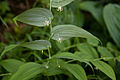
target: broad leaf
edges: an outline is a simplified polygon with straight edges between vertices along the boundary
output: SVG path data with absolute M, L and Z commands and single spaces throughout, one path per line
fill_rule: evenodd
M 81 52 L 87 54 L 92 57 L 94 58 L 92 59 L 97 58 L 98 58 L 98 54 L 96 50 L 90 45 L 86 43 L 80 43 L 82 44 L 78 44 L 77 47 Z
M 56 44 L 60 50 L 64 50 L 65 48 L 70 46 L 71 43 L 70 40 L 65 40 L 60 43 L 56 41 Z
M 53 19 L 53 15 L 52 14 L 49 10 L 42 8 L 32 8 L 34 9 L 30 9 L 22 13 L 14 18 L 15 22 L 16 20 L 27 24 L 28 24 L 41 27 L 44 26 L 48 25 L 51 21 Z
M 10 45 L 6 47 L 2 53 L 1 52 L 0 58 L 7 52 L 18 46 L 19 45 Z
M 96 47 L 97 45 L 98 47 L 99 41 L 95 39 L 89 39 L 91 38 L 87 39 L 87 42 L 91 45 Z
M 61 68 L 61 66 L 65 64 L 66 63 L 62 60 L 58 59 L 51 59 L 49 62 L 49 63 L 50 64 L 45 63 L 44 62 L 45 66 L 47 64 L 48 68 L 48 69 L 45 70 L 44 73 L 45 76 L 52 76 L 62 74 L 64 73 Z
M 37 40 L 35 41 L 27 42 L 20 45 L 21 46 L 32 49 L 33 50 L 40 50 L 49 49 L 47 48 L 51 47 L 51 45 L 49 41 L 45 40 Z
M 104 11 L 104 19 L 107 26 L 109 32 L 111 36 L 117 45 L 120 47 L 120 6 L 115 4 L 107 4 L 109 5 L 105 6 Z
M 90 33 L 83 29 L 74 25 L 57 25 L 59 26 L 55 26 L 52 31 L 53 36 L 52 39 L 57 40 L 64 40 L 68 39 L 72 37 L 76 37 L 89 38 L 93 38 L 99 40 L 99 39 L 94 36 Z
M 78 56 L 68 52 L 64 52 L 62 53 L 58 53 L 52 57 L 55 58 L 63 58 L 76 60 L 81 61 L 79 62 L 83 62 L 85 61 L 81 59 L 83 58 L 78 57 Z
M 101 57 L 108 57 L 113 58 L 114 57 L 110 51 L 106 48 L 104 47 L 100 47 L 99 45 L 98 50 L 101 55 Z
M 89 61 L 94 60 L 92 55 L 91 55 L 87 53 L 79 52 L 77 51 L 73 54 L 79 57 L 80 58 L 85 61 L 86 64 L 90 66 L 93 71 L 94 71 L 93 67 L 92 66 L 89 62 Z
M 117 80 L 116 79 L 114 71 L 111 66 L 110 66 L 102 61 L 92 61 L 92 64 L 98 68 L 98 69 L 104 73 L 113 80 Z
M 93 56 L 92 55 L 88 53 L 80 52 L 79 53 L 78 51 L 73 54 L 75 55 L 82 59 L 83 60 L 87 60 L 88 61 L 93 60 Z
M 103 47 L 100 47 L 99 45 L 98 50 L 99 54 L 100 52 L 101 58 L 103 58 L 106 62 L 107 60 L 109 64 L 113 67 L 116 65 L 116 61 L 114 60 L 114 56 L 112 54 L 107 48 Z
M 8 72 L 15 73 L 21 65 L 25 64 L 24 63 L 18 60 L 12 59 L 6 59 L 8 60 L 4 60 L 0 62 L 0 65 L 5 68 Z
M 71 73 L 79 80 L 87 80 L 86 74 L 84 70 L 80 65 L 74 64 L 65 64 L 67 65 L 63 65 L 65 69 L 66 69 Z
M 29 80 L 34 77 L 38 74 L 39 74 L 45 70 L 45 68 L 39 64 L 31 62 L 30 62 L 28 63 L 27 63 L 21 66 L 20 67 L 16 73 L 14 74 L 13 75 L 10 79 L 11 80 Z
M 90 1 L 86 1 L 81 3 L 80 4 L 80 9 L 90 12 L 99 23 L 103 26 L 104 26 L 104 23 L 102 13 L 102 9 L 103 9 L 102 5 L 100 5 L 96 2 Z
M 73 0 L 52 0 L 52 7 L 62 7 L 67 5 L 71 3 Z

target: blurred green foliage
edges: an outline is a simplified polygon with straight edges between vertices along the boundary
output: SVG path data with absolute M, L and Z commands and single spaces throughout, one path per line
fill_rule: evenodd
M 62 41 L 60 44 L 58 41 L 50 40 L 51 42 L 52 48 L 50 49 L 51 55 L 54 57 L 50 60 L 48 59 L 49 55 L 47 50 L 40 50 L 42 51 L 27 49 L 29 48 L 25 48 L 18 46 L 15 49 L 13 46 L 9 52 L 9 48 L 4 55 L 3 55 L 1 60 L 0 61 L 0 79 L 3 80 L 14 80 L 19 76 L 23 77 L 24 78 L 19 78 L 19 80 L 61 80 L 65 79 L 70 80 L 87 80 L 85 79 L 92 80 L 110 80 L 110 78 L 114 80 L 116 75 L 116 80 L 120 80 L 120 71 L 119 73 L 120 67 L 120 34 L 120 25 L 119 27 L 120 21 L 120 1 L 118 0 L 74 0 L 73 2 L 66 6 L 64 6 L 62 11 L 60 12 L 57 11 L 57 8 L 52 8 L 52 12 L 54 16 L 52 23 L 53 26 L 65 24 L 72 24 L 81 27 L 90 32 L 101 40 L 102 44 L 100 44 L 98 40 L 92 39 L 72 38 L 68 40 Z M 50 31 L 49 27 L 44 27 L 40 28 L 35 26 L 27 25 L 18 22 L 19 26 L 18 28 L 15 24 L 14 24 L 12 19 L 16 14 L 12 12 L 12 8 L 11 7 L 7 1 L 0 1 L 0 15 L 3 20 L 3 25 L 0 25 L 1 30 L 0 31 L 0 53 L 2 53 L 4 49 L 8 48 L 9 46 L 7 45 L 18 45 L 22 43 L 28 42 L 36 40 L 44 40 L 42 39 L 48 40 Z M 33 7 L 37 7 L 48 8 L 49 10 L 49 0 L 35 0 L 34 3 L 31 8 Z M 9 25 L 8 28 L 3 26 L 5 26 L 4 22 Z M 100 67 L 100 64 L 103 64 L 103 66 L 106 70 Z M 90 60 L 94 60 L 99 63 L 96 63 Z M 79 77 L 79 75 L 83 75 L 83 78 Z M 105 65 L 109 66 L 110 67 L 105 68 L 107 67 Z M 108 72 L 107 70 L 106 72 L 107 68 L 109 68 Z M 20 74 L 24 72 L 24 75 Z M 113 68 L 114 72 L 112 72 Z M 80 74 L 80 70 L 82 70 L 81 72 Z M 115 75 L 114 77 L 114 73 L 115 71 Z M 110 69 L 111 72 L 109 72 Z M 87 77 L 84 76 L 87 75 Z

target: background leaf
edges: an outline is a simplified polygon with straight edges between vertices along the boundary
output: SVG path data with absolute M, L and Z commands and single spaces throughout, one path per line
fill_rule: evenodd
M 103 16 L 102 15 L 102 11 L 103 7 L 102 6 L 97 3 L 99 2 L 90 1 L 86 1 L 81 3 L 80 4 L 80 9 L 90 12 L 99 23 L 103 26 L 104 26 Z
M 18 46 L 19 45 L 10 45 L 6 47 L 3 51 L 0 56 L 0 58 L 7 52 Z
M 105 22 L 107 26 L 109 32 L 111 36 L 119 48 L 120 46 L 120 6 L 115 4 L 109 4 L 105 6 L 103 15 L 104 17 Z

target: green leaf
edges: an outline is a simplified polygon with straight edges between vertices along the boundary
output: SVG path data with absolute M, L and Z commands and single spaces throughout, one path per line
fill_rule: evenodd
M 0 56 L 0 58 L 7 52 L 18 46 L 19 45 L 10 45 L 6 47 L 3 51 Z
M 51 22 L 51 21 L 53 18 L 52 12 L 49 11 L 49 10 L 42 8 L 34 8 L 30 9 L 22 13 L 14 18 L 14 21 L 16 21 L 16 20 L 30 25 L 39 26 L 40 27 L 48 25 L 46 23 L 47 20 L 50 24 Z
M 8 75 L 9 76 L 5 76 L 1 79 L 4 80 L 9 80 L 10 76 Z
M 64 50 L 65 48 L 70 46 L 71 43 L 70 40 L 65 40 L 60 43 L 57 41 L 56 40 L 56 44 L 60 50 Z
M 45 70 L 44 73 L 45 76 L 51 76 L 58 75 L 63 73 L 63 70 L 61 69 L 61 65 L 64 65 L 65 62 L 63 60 L 57 59 L 51 59 L 48 65 L 47 64 L 48 67 L 49 68 Z M 46 64 L 48 63 L 44 63 Z
M 78 51 L 73 54 L 75 55 L 82 59 L 83 60 L 87 60 L 88 61 L 93 60 L 93 56 L 92 55 L 88 53 L 80 52 L 79 53 Z
M 120 46 L 120 6 L 115 4 L 107 4 L 109 5 L 105 6 L 103 14 L 105 22 L 107 26 L 109 32 L 111 36 L 115 42 L 118 46 L 119 48 Z
M 79 52 L 77 51 L 73 54 L 79 57 L 80 58 L 85 61 L 86 64 L 90 66 L 93 71 L 94 71 L 93 67 L 92 66 L 89 62 L 89 61 L 94 60 L 92 55 L 91 55 L 87 53 Z
M 56 7 L 56 8 L 65 6 L 71 3 L 73 0 L 52 0 L 52 7 Z
M 114 56 L 112 54 L 107 48 L 103 47 L 98 46 L 100 47 L 97 48 L 99 53 L 101 54 L 101 58 L 102 58 L 106 61 L 108 61 L 109 65 L 113 67 L 116 65 L 116 61 L 114 60 Z
M 0 65 L 5 68 L 8 72 L 15 73 L 21 65 L 25 64 L 24 63 L 18 60 L 12 59 L 6 59 L 8 60 L 4 60 L 0 62 Z
M 21 66 L 20 67 L 16 73 L 14 74 L 13 75 L 10 79 L 11 80 L 28 80 L 34 77 L 38 74 L 39 74 L 45 70 L 45 68 L 39 64 L 31 62 L 30 62 L 28 63 L 27 63 Z
M 89 39 L 91 38 L 87 39 L 87 42 L 91 45 L 96 47 L 97 45 L 98 47 L 99 41 L 95 39 Z
M 84 70 L 80 65 L 74 64 L 65 64 L 67 65 L 63 65 L 65 69 L 66 69 L 70 72 L 79 80 L 87 80 L 86 74 Z
M 71 53 L 67 52 L 62 52 L 64 53 L 58 53 L 52 57 L 55 58 L 63 58 L 70 59 L 77 60 L 81 62 L 84 62 L 84 60 L 83 60 L 79 57 Z
M 90 12 L 99 23 L 103 26 L 104 26 L 104 23 L 102 14 L 102 10 L 103 8 L 101 4 L 100 6 L 97 2 L 91 1 L 86 1 L 81 3 L 80 4 L 80 9 Z
M 94 36 L 90 33 L 83 29 L 74 25 L 60 25 L 53 27 L 52 34 L 53 34 L 52 39 L 60 41 L 58 40 L 64 40 L 68 39 L 72 37 L 78 37 L 87 38 L 91 38 L 99 40 L 99 39 Z
M 112 67 L 102 61 L 92 61 L 92 64 L 98 68 L 98 69 L 104 73 L 113 80 L 116 80 L 115 74 L 113 69 L 111 68 Z
M 101 55 L 101 57 L 109 57 L 113 58 L 114 57 L 110 51 L 106 48 L 104 47 L 100 47 L 99 45 L 98 50 Z
M 44 50 L 49 48 L 50 46 L 51 48 L 51 43 L 49 41 L 45 40 L 37 40 L 35 41 L 27 42 L 20 45 L 20 46 L 32 49 L 33 50 Z
M 98 58 L 98 53 L 97 52 L 93 47 L 86 43 L 80 43 L 82 44 L 78 44 L 77 47 L 80 51 L 81 52 L 87 54 L 92 57 L 94 58 L 92 59 L 97 58 Z

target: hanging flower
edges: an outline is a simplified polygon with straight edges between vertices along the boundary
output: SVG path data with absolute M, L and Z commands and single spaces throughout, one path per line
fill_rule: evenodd
M 61 38 L 60 38 L 58 38 L 58 42 L 60 42 L 61 44 L 62 40 Z
M 61 7 L 62 6 L 58 7 L 57 11 L 61 11 L 60 12 L 64 9 Z
M 50 67 L 46 65 L 45 68 L 49 69 L 48 68 Z
M 50 22 L 51 21 L 45 21 L 45 25 L 48 26 L 49 26 Z

